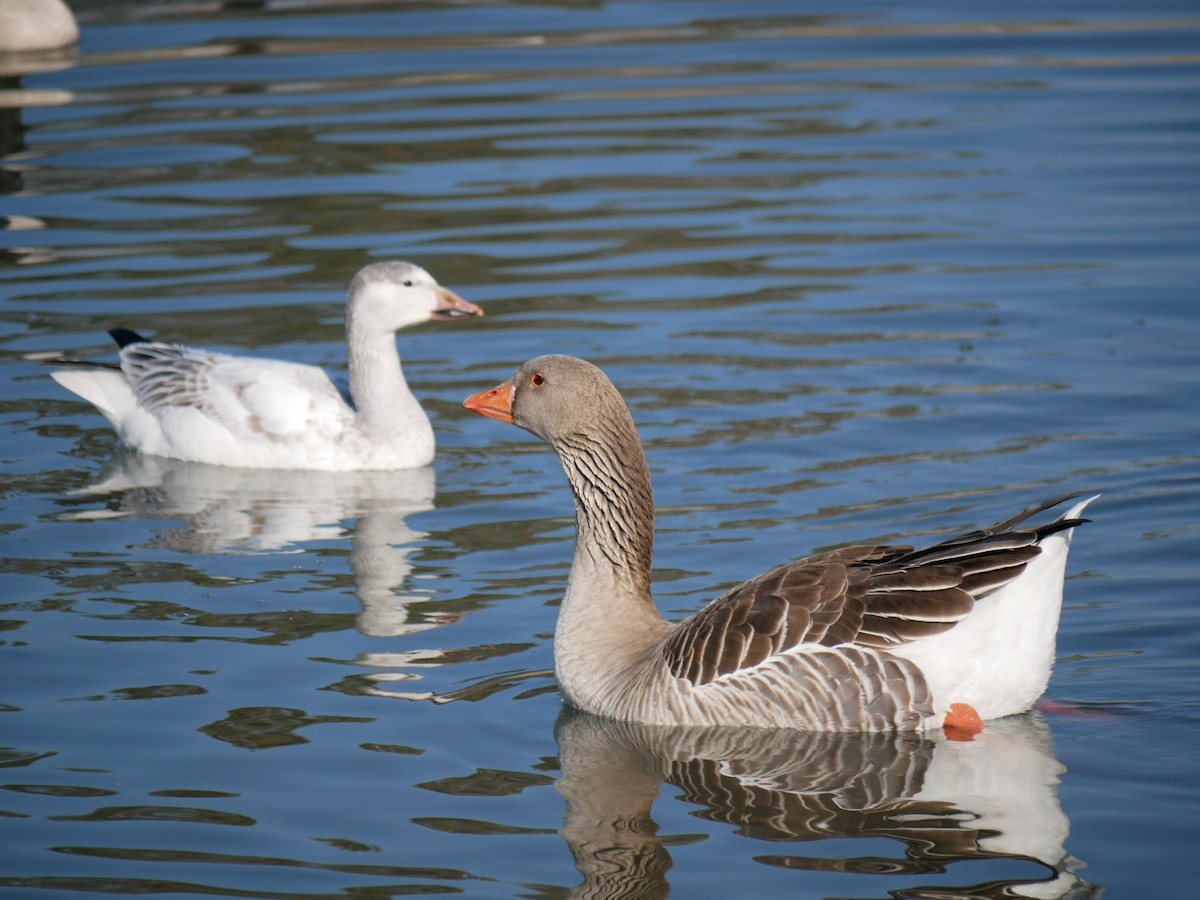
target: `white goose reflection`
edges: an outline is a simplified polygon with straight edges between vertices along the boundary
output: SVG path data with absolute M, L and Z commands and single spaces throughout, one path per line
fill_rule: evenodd
M 939 735 L 885 734 L 809 734 L 743 729 L 668 728 L 615 722 L 565 708 L 555 728 L 562 774 L 557 786 L 567 803 L 562 831 L 584 880 L 570 895 L 583 898 L 667 897 L 671 858 L 650 811 L 663 783 L 677 786 L 685 802 L 701 805 L 696 816 L 733 825 L 739 834 L 771 842 L 799 842 L 855 836 L 885 837 L 900 842 L 895 858 L 841 859 L 818 855 L 756 854 L 757 861 L 785 868 L 881 874 L 890 881 L 880 894 L 895 887 L 891 876 L 901 876 L 920 896 L 1062 898 L 1098 897 L 1100 891 L 1074 874 L 1082 865 L 1063 848 L 1070 826 L 1056 795 L 1062 767 L 1054 755 L 1048 728 L 1038 713 L 991 722 L 972 741 L 951 741 Z M 963 869 L 946 868 L 957 860 L 998 859 L 1018 861 L 1030 877 L 950 886 L 946 878 Z
M 360 605 L 355 624 L 362 634 L 375 637 L 410 634 L 441 626 L 458 616 L 422 610 L 414 618 L 412 605 L 429 599 L 430 594 L 411 591 L 412 564 L 408 556 L 425 534 L 409 526 L 409 516 L 434 508 L 435 476 L 432 468 L 389 471 L 328 472 L 242 469 L 205 465 L 121 452 L 109 461 L 96 483 L 72 494 L 72 503 L 83 498 L 94 505 L 65 514 L 68 518 L 79 520 L 119 517 L 143 517 L 176 521 L 158 530 L 150 544 L 185 553 L 302 553 L 303 543 L 349 536 L 349 564 Z M 391 666 L 405 663 L 395 654 L 373 654 L 358 661 L 371 666 Z M 94 507 L 96 497 L 107 497 L 104 508 Z M 429 650 L 415 654 L 429 659 Z

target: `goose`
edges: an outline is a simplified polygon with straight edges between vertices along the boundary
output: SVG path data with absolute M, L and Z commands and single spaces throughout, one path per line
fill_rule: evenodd
M 78 25 L 67 4 L 61 0 L 3 0 L 0 4 L 0 54 L 35 53 L 63 48 L 77 43 L 79 36 Z
M 606 375 L 592 364 L 570 356 L 546 355 L 525 362 L 508 381 L 465 398 L 463 406 L 485 416 L 518 425 L 549 444 L 563 465 L 577 509 L 574 555 L 554 634 L 554 670 L 563 698 L 569 705 L 606 718 L 658 725 L 743 726 L 818 731 L 953 731 L 966 740 L 981 730 L 983 721 L 1028 711 L 1046 688 L 1053 659 L 1069 539 L 1091 497 L 1045 525 L 1027 525 L 1028 519 L 1072 497 L 1042 502 L 994 525 L 917 550 L 907 546 L 850 546 L 786 563 L 727 591 L 705 608 L 676 624 L 664 620 L 650 595 L 654 505 L 645 455 L 626 403 Z
M 119 364 L 57 361 L 52 377 L 61 385 L 94 405 L 110 421 L 125 445 L 146 454 L 208 464 L 263 469 L 302 469 L 331 471 L 416 468 L 432 462 L 435 444 L 431 423 L 405 380 L 394 336 L 397 330 L 432 319 L 453 319 L 484 315 L 480 308 L 440 285 L 424 268 L 408 262 L 392 261 L 370 264 L 356 274 L 349 287 L 346 314 L 349 396 L 344 398 L 324 371 L 312 365 L 226 354 L 149 340 L 125 328 L 108 332 L 120 346 Z

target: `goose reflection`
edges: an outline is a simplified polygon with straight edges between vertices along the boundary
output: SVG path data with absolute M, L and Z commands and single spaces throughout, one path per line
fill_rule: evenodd
M 88 505 L 65 514 L 74 521 L 128 516 L 176 520 L 156 532 L 149 545 L 191 554 L 242 553 L 302 553 L 304 543 L 350 537 L 349 565 L 360 606 L 355 625 L 363 635 L 378 637 L 405 635 L 435 628 L 457 619 L 459 615 L 413 608 L 431 595 L 410 590 L 413 568 L 409 555 L 426 534 L 409 526 L 410 516 L 434 508 L 435 476 L 432 468 L 386 471 L 327 472 L 241 469 L 184 462 L 121 451 L 109 462 L 96 483 L 72 494 L 67 503 Z M 408 654 L 364 654 L 357 662 L 373 666 L 403 665 Z M 104 508 L 95 507 L 97 497 L 107 498 Z M 430 650 L 410 654 L 429 659 Z
M 991 897 L 1063 898 L 1099 896 L 1098 891 L 1074 873 L 1080 865 L 1063 847 L 1070 827 L 1056 796 L 1062 768 L 1054 754 L 1047 725 L 1037 712 L 995 721 L 971 741 L 951 741 L 940 735 L 795 733 L 745 729 L 670 728 L 611 721 L 566 708 L 555 725 L 562 774 L 557 787 L 567 802 L 562 833 L 585 880 L 570 896 L 590 898 L 667 897 L 671 859 L 650 812 L 662 784 L 676 785 L 684 802 L 699 804 L 696 816 L 733 825 L 739 834 L 771 842 L 805 842 L 848 837 L 890 838 L 901 843 L 894 858 L 844 859 L 818 855 L 757 854 L 758 862 L 785 868 L 885 875 L 892 896 L 897 877 L 920 896 Z M 948 885 L 946 867 L 958 860 L 1013 860 L 1027 879 L 993 878 L 977 885 Z
M 23 115 L 24 108 L 60 105 L 72 102 L 75 96 L 67 90 L 26 88 L 22 83 L 23 76 L 72 67 L 77 59 L 78 26 L 63 0 L 0 0 L 0 160 L 13 159 L 12 164 L 0 163 L 0 196 L 26 192 L 25 173 L 36 167 L 37 153 L 27 153 Z M 45 260 L 54 256 L 49 248 L 25 246 L 0 250 L 0 261 L 10 264 Z M 43 220 L 28 215 L 0 214 L 0 231 L 35 231 L 47 227 Z

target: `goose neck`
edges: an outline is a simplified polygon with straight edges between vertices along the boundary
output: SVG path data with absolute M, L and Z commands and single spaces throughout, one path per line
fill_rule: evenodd
M 350 387 L 360 425 L 365 431 L 384 433 L 409 427 L 413 419 L 423 419 L 424 415 L 404 376 L 394 334 L 357 334 L 352 331 L 348 339 L 348 356 Z
M 630 428 L 627 433 L 569 435 L 558 443 L 557 449 L 572 490 L 576 508 L 576 564 L 588 570 L 594 580 L 651 605 L 650 586 L 653 547 L 654 511 L 652 490 L 644 454 L 635 432 Z

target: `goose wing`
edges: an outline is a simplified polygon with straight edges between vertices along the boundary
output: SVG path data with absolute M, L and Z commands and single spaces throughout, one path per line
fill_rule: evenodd
M 313 430 L 337 434 L 354 416 L 326 374 L 317 367 L 274 360 L 262 360 L 217 353 L 169 343 L 139 342 L 126 345 L 121 352 L 121 369 L 129 380 L 142 407 L 159 417 L 173 409 L 194 409 L 238 434 L 248 434 L 275 440 L 294 438 Z
M 993 526 L 955 537 L 918 552 L 907 546 L 864 545 L 848 547 L 784 564 L 728 591 L 703 610 L 680 623 L 662 647 L 669 672 L 698 686 L 754 667 L 776 655 L 805 643 L 827 647 L 850 645 L 869 651 L 887 650 L 949 630 L 973 609 L 976 599 L 1016 578 L 1039 552 L 1038 543 L 1049 534 L 1080 524 L 1080 519 L 1061 518 L 1040 527 L 1020 527 L 1029 518 L 1069 498 L 1064 496 L 1030 508 Z

